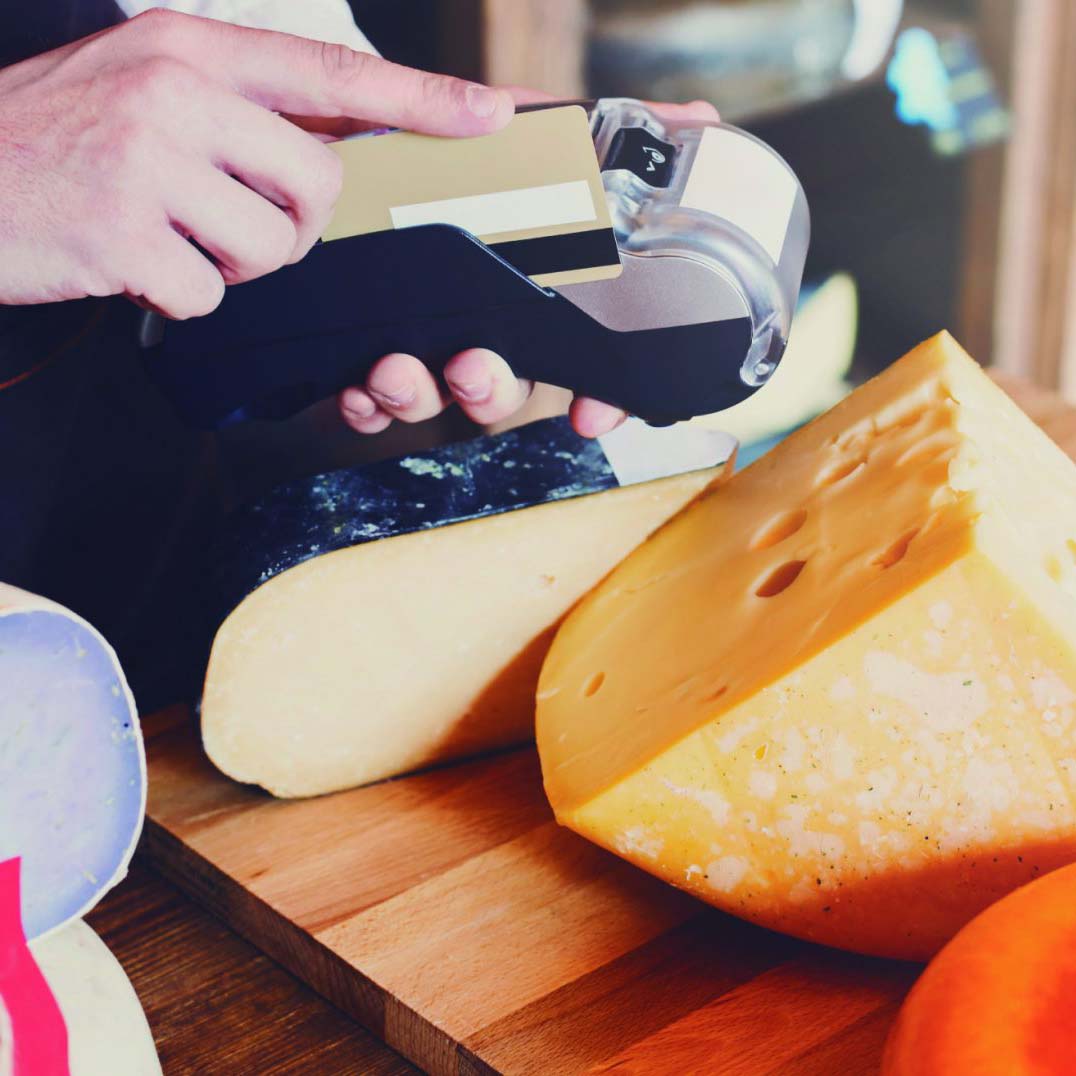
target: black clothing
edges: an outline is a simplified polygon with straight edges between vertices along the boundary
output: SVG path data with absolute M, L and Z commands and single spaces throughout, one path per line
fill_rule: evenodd
M 204 463 L 213 446 L 208 439 L 182 429 L 146 380 L 135 345 L 138 310 L 124 300 L 85 300 L 28 307 L 0 306 L 0 579 L 66 604 L 95 624 L 118 649 L 143 709 L 183 694 L 204 642 L 188 599 L 190 565 L 176 573 L 172 565 L 202 542 L 210 513 Z M 113 0 L 36 0 L 31 4 L 0 0 L 0 66 L 14 63 L 120 22 L 124 16 Z M 154 626 L 164 608 L 172 621 L 163 638 Z
M 170 702 L 195 699 L 213 627 L 202 619 L 207 546 L 228 505 L 298 476 L 430 446 L 445 436 L 467 436 L 474 429 L 458 415 L 417 427 L 393 428 L 374 439 L 357 437 L 341 423 L 330 400 L 285 423 L 249 425 L 212 435 L 184 429 L 146 376 L 136 342 L 140 311 L 124 299 L 0 308 L 0 579 L 67 605 L 97 626 L 117 650 L 143 713 Z M 36 0 L 32 6 L 0 0 L 0 63 L 11 63 L 117 23 L 123 16 L 112 0 Z

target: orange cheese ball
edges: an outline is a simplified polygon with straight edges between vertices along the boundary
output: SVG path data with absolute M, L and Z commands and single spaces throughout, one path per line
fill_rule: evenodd
M 1049 873 L 1005 897 L 977 916 L 948 943 L 926 969 L 907 998 L 886 1044 L 881 1076 L 1072 1076 L 1076 1071 L 1076 863 Z

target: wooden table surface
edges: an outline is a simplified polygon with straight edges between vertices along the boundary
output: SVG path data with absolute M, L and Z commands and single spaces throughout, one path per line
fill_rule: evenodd
M 264 956 L 137 860 L 130 877 L 87 918 L 124 965 L 144 1005 L 166 1075 L 202 1073 L 224 1076 L 248 1073 L 332 1076 L 336 1074 L 399 1074 L 417 1071 L 353 1021 Z M 789 1076 L 827 1076 L 838 1071 L 871 1071 L 896 1008 L 895 1001 L 856 1021 L 837 1041 L 824 1042 L 801 1058 Z M 1071 454 L 1076 456 L 1076 411 L 1048 393 L 999 378 L 1027 411 Z
M 208 1073 L 214 1076 L 308 1076 L 401 1076 L 419 1071 L 188 899 L 136 859 L 128 878 L 88 916 L 88 921 L 122 963 L 142 1002 L 157 1046 L 165 1076 Z

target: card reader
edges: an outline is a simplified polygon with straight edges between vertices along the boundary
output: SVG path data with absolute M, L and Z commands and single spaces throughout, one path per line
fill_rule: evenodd
M 481 346 L 500 353 L 518 376 L 553 384 L 612 403 L 657 425 L 723 410 L 742 401 L 767 381 L 782 358 L 798 294 L 810 234 L 806 198 L 793 172 L 775 152 L 751 134 L 725 124 L 666 120 L 635 99 L 604 99 L 585 103 L 622 269 L 617 277 L 545 288 L 529 278 L 543 267 L 513 262 L 513 243 L 486 243 L 451 223 L 425 223 L 321 242 L 301 262 L 228 290 L 219 308 L 204 318 L 172 323 L 151 314 L 141 328 L 148 372 L 189 424 L 208 429 L 251 419 L 282 419 L 352 384 L 361 384 L 376 359 L 390 352 L 411 352 L 437 373 L 454 353 Z M 516 260 L 548 256 L 530 243 Z

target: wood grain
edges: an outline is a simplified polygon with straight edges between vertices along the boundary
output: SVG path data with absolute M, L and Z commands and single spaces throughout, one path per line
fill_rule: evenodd
M 496 84 L 536 89 L 569 101 L 585 95 L 584 58 L 588 12 L 586 0 L 441 0 L 436 6 L 438 68 L 457 76 Z
M 1034 380 L 1044 386 L 1063 387 L 1070 399 L 1076 400 L 1076 318 L 1070 298 L 1076 293 L 1076 123 L 1076 65 L 1071 61 L 1076 44 L 1076 6 L 1069 0 L 1039 0 L 1013 5 L 1010 86 L 1013 120 L 1002 191 L 995 308 L 995 362 L 1009 373 Z
M 483 78 L 492 84 L 513 85 L 537 89 L 565 99 L 574 99 L 584 95 L 584 55 L 587 6 L 584 0 L 482 0 L 482 20 L 484 63 Z
M 88 920 L 123 965 L 145 1009 L 166 1076 L 206 1073 L 222 1076 L 259 1074 L 342 1076 L 361 1072 L 367 1076 L 406 1076 L 417 1070 L 178 892 L 148 868 L 136 862 L 126 880 L 89 915 Z
M 1008 140 L 981 148 L 966 157 L 964 165 L 965 191 L 961 213 L 962 248 L 957 330 L 956 335 L 966 349 L 985 364 L 994 361 L 995 325 L 999 304 L 998 267 L 1002 204 Z M 1001 101 L 1011 100 L 1011 67 L 1013 32 L 1016 17 L 1015 0 L 975 0 L 975 37 L 988 70 L 995 77 Z
M 204 757 L 188 712 L 177 707 L 146 721 L 151 797 L 144 850 L 160 870 L 266 952 L 423 1069 L 436 1073 L 730 1073 L 866 1073 L 874 1071 L 887 1028 L 917 969 L 828 951 L 754 928 L 704 906 L 553 824 L 533 750 L 517 751 L 313 800 L 279 801 L 220 776 Z M 1005 380 L 1001 382 L 1066 451 L 1076 457 L 1076 411 L 1048 393 Z

